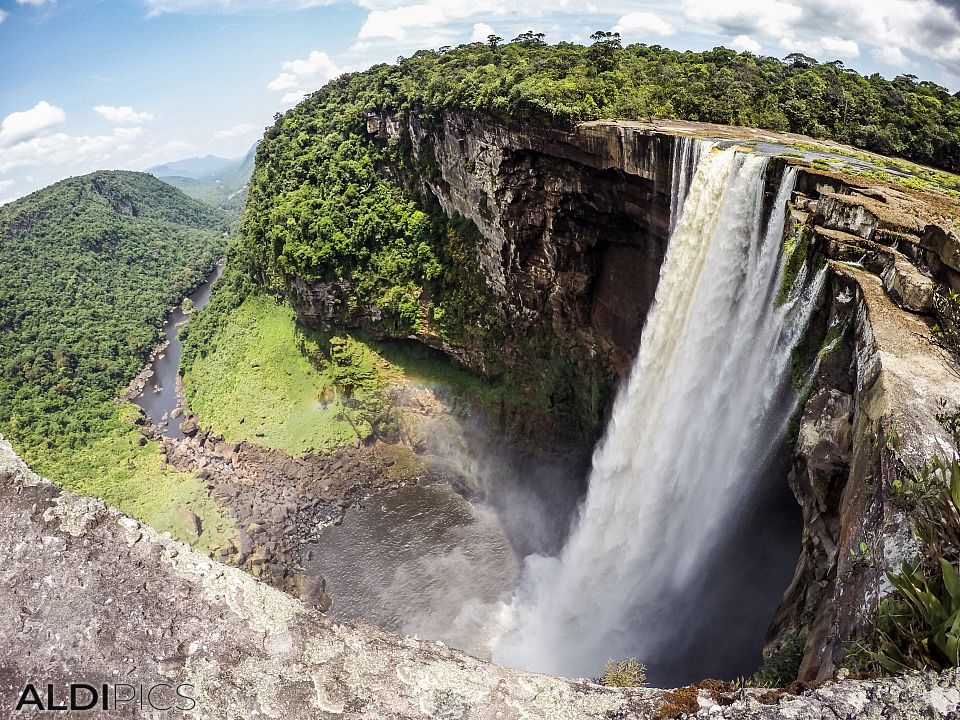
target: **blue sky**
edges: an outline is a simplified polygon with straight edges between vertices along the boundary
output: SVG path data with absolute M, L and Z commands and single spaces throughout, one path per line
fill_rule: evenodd
M 0 204 L 60 179 L 98 169 L 141 169 L 161 162 L 199 155 L 242 156 L 276 114 L 341 72 L 395 59 L 419 48 L 466 42 L 493 32 L 508 39 L 530 28 L 547 33 L 547 39 L 585 41 L 595 29 L 618 29 L 626 42 L 656 43 L 679 49 L 705 49 L 720 45 L 781 57 L 792 51 L 806 52 L 823 61 L 838 59 L 864 73 L 877 72 L 889 77 L 906 72 L 960 90 L 960 0 L 681 0 L 671 3 L 638 0 L 181 0 L 0 0 Z

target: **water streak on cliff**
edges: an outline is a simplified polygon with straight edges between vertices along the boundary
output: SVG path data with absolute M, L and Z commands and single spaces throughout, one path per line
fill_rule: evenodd
M 757 154 L 690 143 L 680 146 L 674 188 L 682 205 L 669 245 L 652 309 L 643 330 L 640 348 L 629 378 L 619 393 L 605 437 L 595 450 L 588 494 L 559 557 L 529 556 L 512 609 L 514 626 L 494 651 L 495 661 L 556 674 L 595 676 L 608 658 L 636 657 L 654 667 L 676 645 L 688 643 L 692 619 L 702 616 L 703 575 L 716 569 L 717 551 L 763 494 L 772 449 L 779 447 L 793 402 L 789 384 L 791 351 L 809 319 L 812 292 L 802 293 L 798 282 L 787 304 L 775 306 L 783 268 L 782 246 L 786 206 L 795 183 L 795 170 L 786 169 L 772 208 L 764 202 L 769 160 Z M 749 605 L 753 589 L 740 587 L 739 601 Z

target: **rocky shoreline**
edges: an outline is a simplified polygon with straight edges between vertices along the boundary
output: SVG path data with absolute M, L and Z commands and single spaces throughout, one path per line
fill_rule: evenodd
M 304 549 L 315 542 L 323 528 L 342 522 L 348 508 L 361 502 L 367 492 L 389 487 L 401 479 L 394 470 L 405 449 L 378 443 L 356 447 L 344 447 L 327 454 L 312 452 L 296 457 L 248 442 L 228 442 L 221 436 L 200 427 L 196 416 L 188 415 L 180 426 L 185 438 L 172 438 L 164 435 L 160 427 L 145 422 L 141 430 L 145 436 L 161 445 L 167 463 L 177 470 L 194 474 L 206 482 L 207 493 L 229 512 L 237 525 L 237 535 L 228 546 L 211 545 L 204 548 L 214 559 L 242 569 L 324 611 L 330 608 L 332 600 L 325 590 L 325 579 L 303 572 Z M 198 517 L 188 518 L 199 535 L 202 531 Z

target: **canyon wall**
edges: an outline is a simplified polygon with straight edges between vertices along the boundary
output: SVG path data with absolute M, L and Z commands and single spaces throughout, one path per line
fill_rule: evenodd
M 832 173 L 793 158 L 777 157 L 768 170 L 767 197 L 772 201 L 787 162 L 801 166 L 784 233 L 789 281 L 805 266 L 809 283 L 820 271 L 828 274 L 814 321 L 795 359 L 795 383 L 801 406 L 790 432 L 794 456 L 789 481 L 803 510 L 805 531 L 796 574 L 771 629 L 767 652 L 774 655 L 802 654 L 802 678 L 830 677 L 841 665 L 851 644 L 870 630 L 879 598 L 891 590 L 883 574 L 916 551 L 908 516 L 891 489 L 894 479 L 911 476 L 934 455 L 953 453 L 953 439 L 937 419 L 941 399 L 960 399 L 960 376 L 948 352 L 935 345 L 930 314 L 936 285 L 960 288 L 960 212 L 955 201 L 870 180 Z M 630 367 L 648 308 L 652 303 L 669 233 L 680 137 L 692 136 L 783 145 L 799 138 L 751 130 L 684 123 L 661 125 L 605 121 L 583 124 L 571 133 L 505 125 L 456 113 L 428 121 L 411 112 L 402 120 L 388 113 L 370 113 L 366 130 L 381 141 L 410 143 L 411 164 L 383 170 L 451 215 L 469 217 L 483 236 L 476 256 L 516 339 L 546 326 L 561 342 L 585 384 L 599 381 L 611 389 Z M 482 374 L 480 348 L 440 342 L 426 333 L 419 338 Z M 509 336 L 501 346 L 510 363 L 535 363 Z M 593 427 L 594 437 L 602 430 L 602 417 Z

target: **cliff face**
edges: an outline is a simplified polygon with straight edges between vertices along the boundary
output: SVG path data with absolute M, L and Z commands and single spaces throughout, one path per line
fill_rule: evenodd
M 828 677 L 840 666 L 850 643 L 869 631 L 879 598 L 890 591 L 883 574 L 915 551 L 909 520 L 890 490 L 893 479 L 910 476 L 936 453 L 951 453 L 952 439 L 937 420 L 940 398 L 960 398 L 960 377 L 947 354 L 933 343 L 930 315 L 936 285 L 960 288 L 960 233 L 956 227 L 957 206 L 947 199 L 837 175 L 802 164 L 783 237 L 795 246 L 788 271 L 795 274 L 806 263 L 810 280 L 825 271 L 827 279 L 809 335 L 797 354 L 797 384 L 802 404 L 795 427 L 793 468 L 788 479 L 804 512 L 804 543 L 793 583 L 772 626 L 768 651 L 803 646 L 802 677 Z M 580 378 L 601 379 L 610 386 L 629 369 L 655 291 L 669 231 L 675 167 L 680 153 L 679 138 L 688 135 L 784 144 L 801 138 L 733 128 L 679 123 L 666 126 L 611 122 L 586 123 L 572 133 L 508 126 L 454 113 L 427 122 L 413 113 L 402 120 L 387 114 L 368 115 L 367 132 L 387 142 L 410 142 L 411 165 L 383 170 L 450 214 L 471 219 L 483 237 L 476 256 L 513 334 L 502 343 L 508 363 L 532 363 L 519 340 L 537 328 L 548 327 L 575 362 Z M 482 348 L 439 342 L 427 332 L 420 338 L 483 373 Z M 787 159 L 776 159 L 768 176 L 768 198 L 773 196 Z
M 815 369 L 802 411 L 790 480 L 804 513 L 804 547 L 793 583 L 773 627 L 774 646 L 792 631 L 805 640 L 801 677 L 828 677 L 844 663 L 850 664 L 850 644 L 870 632 L 879 599 L 893 591 L 884 573 L 913 558 L 920 548 L 913 536 L 909 509 L 893 483 L 913 478 L 933 457 L 951 458 L 957 451 L 952 435 L 937 418 L 945 410 L 955 409 L 960 393 L 957 360 L 935 342 L 930 314 L 935 285 L 958 287 L 956 208 L 935 198 L 923 198 L 891 188 L 873 187 L 808 173 L 795 196 L 793 218 L 807 246 L 806 263 L 829 274 L 820 312 L 800 353 Z
M 576 355 L 593 360 L 599 368 L 609 362 L 620 376 L 629 369 L 646 313 L 652 303 L 668 237 L 676 144 L 673 136 L 620 129 L 612 125 L 583 126 L 575 135 L 494 124 L 461 114 L 447 114 L 439 125 L 412 115 L 405 127 L 389 117 L 370 116 L 367 129 L 387 139 L 408 133 L 416 165 L 434 170 L 407 180 L 435 198 L 448 216 L 458 214 L 474 222 L 484 239 L 477 256 L 506 318 L 518 331 L 543 323 L 551 328 Z

